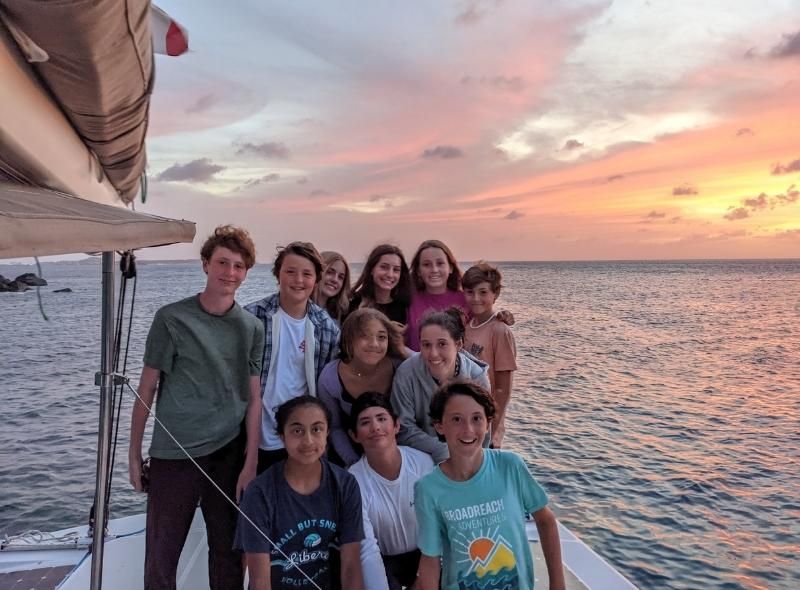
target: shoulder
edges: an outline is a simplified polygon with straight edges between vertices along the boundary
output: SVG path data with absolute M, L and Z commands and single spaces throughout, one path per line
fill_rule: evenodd
M 280 481 L 283 477 L 283 461 L 272 466 L 252 480 L 251 484 L 247 488 L 245 492 L 244 498 L 252 503 L 262 499 L 269 502 L 270 499 L 275 497 L 280 486 Z
M 319 380 L 331 380 L 336 379 L 338 382 L 338 367 L 341 361 L 340 359 L 336 359 L 329 362 L 325 365 L 320 373 Z
M 197 294 L 189 297 L 167 304 L 158 309 L 155 315 L 164 318 L 180 314 L 189 310 L 195 310 L 198 308 L 197 299 Z
M 487 364 L 471 355 L 466 351 L 462 350 L 457 354 L 459 354 L 464 365 L 463 376 L 468 379 L 478 379 L 488 374 L 488 364 Z
M 318 327 L 338 332 L 339 328 L 335 321 L 327 311 L 309 299 L 309 301 L 307 312 L 308 317 L 313 324 Z
M 418 370 L 422 360 L 420 353 L 416 352 L 411 355 L 411 356 L 400 363 L 396 369 L 394 379 L 395 383 L 405 383 L 411 380 Z
M 495 316 L 489 324 L 489 328 L 490 328 L 493 335 L 507 335 L 513 338 L 513 332 L 510 326 L 505 323 L 499 319 Z
M 484 452 L 496 468 L 515 471 L 520 470 L 528 471 L 527 466 L 521 456 L 515 452 L 503 449 L 485 449 Z
M 244 310 L 259 317 L 265 317 L 273 315 L 277 311 L 279 294 L 275 293 L 264 298 L 248 304 L 244 306 Z
M 425 475 L 431 471 L 435 466 L 432 457 L 427 453 L 411 447 L 401 445 L 398 447 L 403 457 L 403 465 L 421 476 Z
M 419 479 L 414 484 L 414 489 L 415 497 L 423 498 L 429 496 L 434 499 L 438 496 L 437 490 L 442 481 L 443 476 L 438 468 L 434 467 L 434 469 Z
M 230 313 L 231 319 L 255 330 L 263 330 L 263 324 L 254 314 L 249 312 L 243 307 L 236 303 Z
M 347 470 L 326 460 L 322 460 L 331 477 L 337 482 L 337 485 L 349 485 L 356 484 L 355 477 Z
M 397 374 L 399 375 L 413 372 L 414 368 L 422 363 L 422 358 L 420 352 L 413 352 L 409 357 L 401 362 L 397 368 Z
M 359 460 L 354 463 L 348 468 L 348 472 L 355 477 L 357 481 L 361 484 L 362 482 L 366 481 L 369 476 L 370 469 L 366 461 L 366 457 L 362 456 Z

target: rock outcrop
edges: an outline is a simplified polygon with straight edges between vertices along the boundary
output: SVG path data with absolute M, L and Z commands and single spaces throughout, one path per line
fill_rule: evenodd
M 15 281 L 31 286 L 45 286 L 48 284 L 46 280 L 32 273 L 24 273 L 16 278 Z

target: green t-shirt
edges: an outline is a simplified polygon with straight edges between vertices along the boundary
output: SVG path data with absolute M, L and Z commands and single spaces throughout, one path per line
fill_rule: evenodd
M 245 311 L 237 303 L 223 315 L 210 314 L 200 306 L 198 295 L 164 306 L 156 313 L 148 335 L 143 364 L 161 372 L 159 391 L 156 402 L 156 416 L 193 458 L 205 456 L 224 446 L 238 435 L 247 410 L 250 376 L 260 376 L 264 346 L 264 327 L 255 316 Z M 149 454 L 160 459 L 182 459 L 186 456 L 156 422 Z

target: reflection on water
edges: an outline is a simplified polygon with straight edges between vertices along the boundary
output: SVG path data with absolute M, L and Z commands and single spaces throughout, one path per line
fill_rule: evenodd
M 523 455 L 551 496 L 555 511 L 571 529 L 642 588 L 792 589 L 800 587 L 800 342 L 800 261 L 644 263 L 526 263 L 503 265 L 506 287 L 498 302 L 515 313 L 519 363 L 509 423 L 509 446 Z M 55 528 L 85 521 L 92 497 L 97 392 L 92 384 L 98 347 L 98 269 L 84 266 L 48 265 L 45 303 L 51 324 L 39 320 L 34 294 L 0 295 L 4 419 L 0 438 L 2 494 L 0 498 L 0 532 Z M 204 278 L 196 264 L 141 265 L 132 373 L 138 375 L 143 342 L 152 314 L 160 305 L 202 289 Z M 113 486 L 115 517 L 143 510 L 143 501 L 128 489 L 124 434 Z M 256 266 L 239 296 L 246 303 L 274 288 L 268 267 Z M 50 290 L 69 286 L 75 293 L 55 296 Z M 0 269 L 1 274 L 14 276 L 15 269 Z

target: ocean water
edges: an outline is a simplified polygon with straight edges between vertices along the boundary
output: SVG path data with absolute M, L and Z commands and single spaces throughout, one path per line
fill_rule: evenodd
M 508 427 L 508 447 L 522 454 L 548 492 L 557 515 L 575 533 L 641 588 L 800 589 L 800 261 L 502 263 L 505 279 L 499 305 L 515 313 L 518 365 Z M 50 284 L 41 291 L 47 322 L 42 319 L 35 292 L 0 295 L 0 536 L 35 529 L 50 530 L 86 522 L 93 495 L 98 390 L 92 385 L 99 354 L 99 264 L 45 264 L 43 271 Z M 148 325 L 157 307 L 203 289 L 204 277 L 197 263 L 141 264 L 128 372 L 137 381 Z M 132 398 L 127 394 L 112 492 L 112 518 L 142 511 L 145 503 L 127 484 L 127 428 Z M 238 296 L 244 304 L 275 289 L 269 266 L 255 266 Z M 0 266 L 0 274 L 13 277 L 32 268 Z M 70 294 L 51 293 L 62 286 L 74 289 Z

